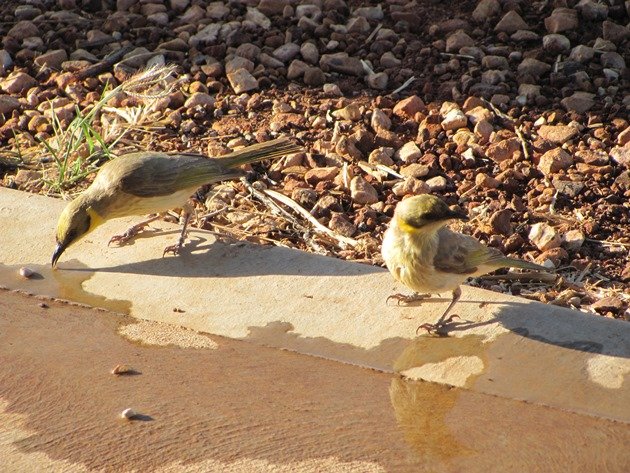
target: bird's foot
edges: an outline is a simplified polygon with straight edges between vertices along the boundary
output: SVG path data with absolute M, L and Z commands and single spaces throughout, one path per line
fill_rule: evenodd
M 419 294 L 421 293 L 407 294 L 398 293 L 389 296 L 386 300 L 386 304 L 389 304 L 390 299 L 394 300 L 396 301 L 396 305 L 407 304 L 420 301 L 425 300 L 432 296 L 429 294 Z
M 441 336 L 446 336 L 447 332 L 446 327 L 456 318 L 460 318 L 458 315 L 454 314 L 442 321 L 440 321 L 434 324 L 428 323 L 423 324 L 418 327 L 416 331 L 417 336 L 422 328 L 431 334 L 435 334 Z
M 108 245 L 109 247 L 113 242 L 120 246 L 124 245 L 131 240 L 143 230 L 147 226 L 143 224 L 139 224 L 133 226 L 123 233 L 124 234 L 115 235 L 109 240 Z
M 171 254 L 175 256 L 179 255 L 181 250 L 184 247 L 183 242 L 179 242 L 176 244 L 167 246 L 164 250 L 163 252 L 163 256 L 164 258 L 167 254 Z

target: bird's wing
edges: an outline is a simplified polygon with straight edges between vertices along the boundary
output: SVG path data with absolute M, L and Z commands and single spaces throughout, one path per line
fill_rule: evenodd
M 150 153 L 142 152 L 128 154 L 115 159 L 103 167 L 98 177 L 109 182 L 116 182 L 122 192 L 139 197 L 149 197 L 169 195 L 175 192 L 224 179 L 232 179 L 240 176 L 242 172 L 238 170 L 228 169 L 220 165 L 218 161 L 206 158 L 200 155 L 185 154 L 171 155 L 164 153 Z
M 435 268 L 440 271 L 459 274 L 471 274 L 475 273 L 480 265 L 492 264 L 492 262 L 501 260 L 504 256 L 501 252 L 495 249 L 487 247 L 473 237 L 453 232 L 447 228 L 443 228 L 438 231 L 439 241 L 437 251 L 433 263 Z

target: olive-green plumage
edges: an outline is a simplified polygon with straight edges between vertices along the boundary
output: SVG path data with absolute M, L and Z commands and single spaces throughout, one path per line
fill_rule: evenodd
M 53 266 L 67 247 L 105 221 L 114 218 L 160 212 L 179 207 L 202 185 L 241 177 L 245 173 L 238 167 L 244 164 L 276 158 L 303 150 L 285 137 L 271 141 L 246 147 L 219 158 L 211 158 L 198 154 L 180 153 L 140 152 L 127 154 L 111 160 L 102 167 L 88 189 L 68 205 L 59 217 L 56 235 L 57 246 L 53 255 Z
M 456 219 L 468 220 L 463 212 L 451 210 L 440 198 L 429 195 L 419 195 L 404 200 L 396 207 L 394 216 L 384 236 L 382 248 L 382 255 L 387 266 L 394 278 L 417 293 L 439 293 L 453 290 L 453 300 L 435 327 L 441 324 L 461 293 L 459 286 L 469 278 L 479 276 L 503 267 L 512 267 L 540 271 L 548 271 L 545 267 L 503 255 L 498 249 L 487 247 L 473 237 L 452 231 L 445 226 Z

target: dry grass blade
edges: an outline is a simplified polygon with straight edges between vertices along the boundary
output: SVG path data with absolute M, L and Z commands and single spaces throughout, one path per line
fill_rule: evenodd
M 340 247 L 344 248 L 357 246 L 359 243 L 357 240 L 341 235 L 331 230 L 323 225 L 318 221 L 305 209 L 290 198 L 278 192 L 271 190 L 265 190 L 264 193 L 289 207 L 308 221 L 316 231 L 320 232 L 337 241 Z

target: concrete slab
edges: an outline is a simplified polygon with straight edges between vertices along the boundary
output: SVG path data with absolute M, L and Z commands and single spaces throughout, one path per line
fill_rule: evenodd
M 161 231 L 138 238 L 134 244 L 120 248 L 106 247 L 110 236 L 125 230 L 134 220 L 115 220 L 101 227 L 82 242 L 70 248 L 60 263 L 60 271 L 50 271 L 55 223 L 64 202 L 0 188 L 0 225 L 4 238 L 0 250 L 0 284 L 38 294 L 48 294 L 115 310 L 140 318 L 165 322 L 205 332 L 310 354 L 385 371 L 396 371 L 411 379 L 425 380 L 465 388 L 469 391 L 525 401 L 590 415 L 630 422 L 630 324 L 467 287 L 455 312 L 468 323 L 452 331 L 450 337 L 414 336 L 417 325 L 437 319 L 448 300 L 411 307 L 388 307 L 384 300 L 397 289 L 386 270 L 280 248 L 216 242 L 208 232 L 194 231 L 182 256 L 161 258 L 162 249 L 176 239 L 176 227 L 160 222 L 157 226 Z M 41 279 L 23 280 L 16 272 L 23 265 L 39 271 Z
M 215 472 L 247 473 L 454 472 L 626 472 L 630 463 L 630 430 L 626 424 L 433 383 L 407 380 L 399 376 L 216 336 L 208 336 L 173 326 L 47 301 L 48 308 L 40 307 L 41 299 L 0 290 L 0 472 L 154 472 L 158 473 Z M 134 375 L 114 376 L 109 370 L 122 362 L 134 369 Z M 128 422 L 119 417 L 122 409 L 133 408 L 140 418 Z

